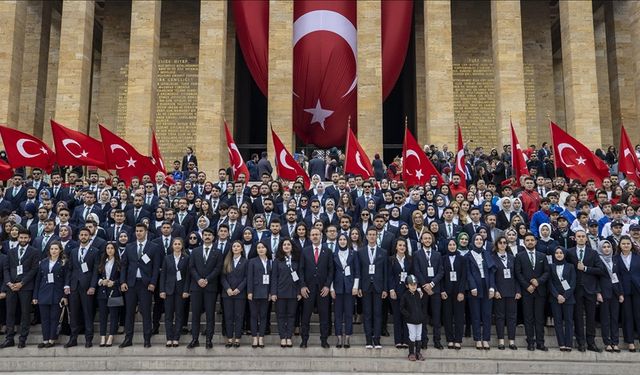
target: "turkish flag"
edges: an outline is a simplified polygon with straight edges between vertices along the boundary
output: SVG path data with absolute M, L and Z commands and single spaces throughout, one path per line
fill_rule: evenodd
M 420 185 L 422 186 L 429 181 L 432 176 L 437 176 L 439 186 L 444 182 L 440 174 L 420 147 L 419 145 L 407 128 L 405 128 L 405 135 L 403 147 L 403 158 L 402 162 L 403 172 L 402 170 L 403 180 L 407 186 Z
M 634 181 L 636 185 L 640 184 L 640 163 L 630 140 L 623 125 L 621 128 L 621 136 L 619 150 L 620 155 L 618 165 L 619 172 L 624 174 L 626 179 Z
M 521 176 L 525 175 L 529 175 L 529 171 L 525 159 L 525 155 L 522 149 L 513 126 L 511 122 L 511 144 L 512 148 L 511 157 L 511 162 L 513 170 L 515 175 L 516 181 L 516 185 L 520 187 L 520 180 Z
M 4 126 L 0 126 L 0 135 L 2 138 L 9 163 L 13 168 L 26 167 L 37 167 L 42 169 L 49 173 L 52 169 L 55 162 L 55 154 L 43 141 L 29 134 Z
M 458 125 L 457 150 L 456 158 L 455 173 L 461 177 L 459 186 L 466 191 L 467 186 L 466 185 L 466 165 L 463 140 L 460 126 Z
M 567 177 L 578 180 L 582 182 L 592 179 L 599 185 L 605 177 L 609 177 L 609 169 L 605 162 L 598 158 L 591 150 L 558 127 L 555 123 L 551 122 L 551 133 L 554 150 L 555 161 L 556 167 L 561 168 Z
M 374 176 L 372 166 L 370 160 L 362 148 L 352 130 L 349 128 L 347 132 L 346 154 L 344 164 L 344 172 L 356 175 L 360 175 L 365 179 L 367 179 Z
M 9 164 L 4 161 L 4 160 L 0 159 L 0 180 L 8 180 L 12 178 L 14 173 L 13 170 Z
M 232 168 L 233 174 L 232 178 L 237 181 L 237 176 L 241 173 L 245 175 L 246 181 L 248 181 L 250 176 L 249 175 L 248 167 L 246 165 L 231 134 L 225 120 L 225 131 L 230 163 Z
M 100 141 L 78 131 L 67 128 L 51 119 L 50 123 L 52 131 L 53 140 L 56 151 L 57 164 L 65 166 L 94 166 L 106 170 L 106 162 L 102 144 Z
M 107 168 L 116 170 L 119 178 L 123 180 L 128 185 L 133 177 L 141 177 L 145 174 L 154 175 L 158 170 L 149 157 L 141 154 L 131 145 L 101 125 L 99 125 L 106 161 Z
M 386 99 L 393 89 L 398 78 L 403 68 L 406 55 L 410 39 L 413 13 L 413 0 L 382 0 L 381 5 L 381 30 L 382 36 L 381 40 L 382 54 L 382 77 L 383 99 Z
M 310 181 L 308 175 L 304 170 L 295 160 L 288 150 L 287 150 L 282 142 L 275 132 L 271 128 L 273 142 L 277 160 L 276 166 L 279 178 L 290 181 L 295 181 L 299 176 L 303 176 L 305 189 L 309 189 L 310 185 Z
M 155 131 L 153 131 L 152 134 L 152 155 L 151 159 L 152 163 L 156 166 L 157 171 L 163 172 L 166 176 L 166 167 L 162 156 L 159 147 L 156 137 Z
M 294 1 L 293 48 L 293 125 L 295 133 L 303 142 L 323 148 L 342 145 L 346 136 L 349 116 L 356 120 L 357 79 L 356 72 L 357 45 L 356 18 L 356 2 L 352 0 L 322 1 L 314 0 Z
M 269 1 L 241 0 L 236 0 L 232 2 L 238 40 L 244 59 L 251 74 L 256 84 L 263 94 L 267 97 L 268 79 L 268 53 L 269 21 Z

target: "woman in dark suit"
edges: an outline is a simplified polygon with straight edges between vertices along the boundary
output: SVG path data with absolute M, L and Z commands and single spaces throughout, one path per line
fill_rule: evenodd
M 119 318 L 120 307 L 108 307 L 108 301 L 109 297 L 117 297 L 121 296 L 120 285 L 120 279 L 121 265 L 119 253 L 117 249 L 117 243 L 110 242 L 106 245 L 105 250 L 96 266 L 92 282 L 92 286 L 96 289 L 96 298 L 98 303 L 101 341 L 100 342 L 100 347 L 111 347 L 113 342 L 113 336 L 117 333 Z M 107 324 L 109 320 L 109 334 L 107 338 Z
M 573 321 L 573 317 L 575 302 L 574 294 L 576 282 L 576 272 L 572 263 L 566 262 L 565 257 L 565 251 L 563 247 L 559 246 L 554 250 L 553 261 L 550 272 L 550 281 L 549 285 L 550 293 L 549 298 L 554 320 L 554 326 L 560 351 L 572 351 L 573 329 L 574 325 Z
M 233 347 L 238 348 L 240 345 L 240 340 L 242 333 L 246 301 L 247 275 L 247 261 L 241 241 L 234 241 L 224 260 L 221 282 L 223 288 L 222 297 L 224 308 L 223 308 L 226 326 L 227 342 L 225 347 Z
M 70 254 L 72 248 L 78 247 L 78 243 L 72 239 L 73 232 L 70 226 L 66 225 L 63 225 L 58 228 L 58 231 L 61 244 L 64 254 Z
M 62 306 L 67 304 L 67 300 L 64 295 L 65 274 L 67 270 L 66 259 L 59 241 L 53 241 L 50 246 L 47 257 L 40 262 L 33 293 L 33 299 L 32 303 L 39 306 L 42 328 L 43 342 L 38 345 L 38 348 L 53 347 L 58 337 L 58 321 Z
M 613 258 L 613 246 L 610 241 L 605 240 L 598 243 L 598 252 L 607 272 L 599 278 L 600 292 L 597 296 L 597 299 L 600 303 L 600 318 L 602 337 L 606 352 L 620 352 L 619 345 L 619 322 L 620 304 L 624 301 L 624 297 L 621 285 L 619 281 L 620 270 L 620 266 L 616 259 Z
M 496 239 L 494 245 L 493 260 L 496 266 L 495 281 L 495 289 L 493 305 L 496 325 L 496 333 L 498 340 L 498 350 L 505 350 L 504 339 L 504 328 L 506 323 L 510 350 L 518 350 L 515 341 L 517 314 L 517 301 L 521 296 L 521 288 L 515 277 L 515 257 L 508 247 L 508 241 L 505 236 L 501 236 Z
M 624 295 L 624 299 L 622 304 L 623 312 L 623 328 L 624 340 L 627 345 L 630 352 L 636 352 L 634 329 L 634 323 L 637 331 L 640 327 L 640 255 L 633 250 L 632 242 L 630 237 L 625 235 L 620 237 L 619 246 L 620 253 L 615 257 L 619 266 L 619 277 Z
M 353 312 L 355 300 L 354 296 L 357 295 L 357 291 L 360 275 L 359 264 L 357 261 L 357 252 L 353 250 L 347 235 L 341 233 L 337 240 L 337 248 L 333 255 L 334 261 L 334 279 L 331 286 L 331 295 L 335 302 L 334 308 L 335 320 L 335 333 L 337 337 L 337 348 L 350 347 L 350 337 L 353 333 L 352 322 Z
M 446 247 L 447 251 L 443 259 L 444 276 L 443 278 L 441 296 L 442 300 L 444 329 L 449 349 L 453 349 L 460 350 L 463 336 L 465 321 L 465 295 L 467 284 L 467 260 L 458 250 L 458 246 L 455 239 L 448 239 Z
M 399 238 L 395 241 L 395 245 L 389 260 L 389 268 L 388 287 L 390 295 L 390 303 L 393 314 L 394 334 L 394 341 L 396 348 L 408 348 L 409 337 L 407 325 L 400 310 L 400 303 L 402 296 L 407 290 L 406 283 L 406 279 L 407 275 L 412 274 L 413 270 L 412 258 L 408 253 L 407 239 L 403 238 Z
M 272 267 L 272 276 L 270 293 L 272 302 L 276 303 L 276 310 L 278 325 L 278 330 L 281 342 L 281 347 L 292 347 L 292 341 L 297 305 L 298 301 L 301 299 L 300 290 L 299 273 L 298 275 L 300 252 L 293 239 L 285 239 L 280 242 Z
M 166 339 L 167 339 L 166 347 L 178 347 L 180 337 L 181 329 L 185 320 L 184 309 L 185 300 L 189 297 L 190 278 L 189 263 L 189 257 L 185 252 L 184 241 L 180 238 L 174 238 L 171 244 L 172 252 L 164 257 L 159 284 L 160 298 L 164 299 Z
M 467 259 L 467 275 L 468 287 L 470 294 L 469 301 L 474 341 L 476 341 L 476 349 L 481 350 L 489 350 L 490 346 L 492 301 L 495 291 L 495 276 L 496 266 L 494 263 L 489 251 L 484 249 L 485 241 L 481 234 L 474 234 L 472 238 L 471 251 L 466 255 Z
M 308 229 L 306 224 L 302 222 L 301 222 L 296 225 L 295 233 L 292 238 L 296 243 L 296 247 L 302 249 L 311 244 L 308 238 Z
M 248 264 L 247 275 L 247 298 L 250 304 L 251 318 L 251 333 L 253 338 L 252 345 L 253 348 L 259 347 L 264 348 L 264 336 L 267 326 L 267 317 L 268 301 L 270 289 L 270 276 L 272 269 L 271 260 L 268 259 L 267 254 L 268 249 L 267 244 L 263 242 L 259 242 L 256 247 L 258 256 L 250 260 Z

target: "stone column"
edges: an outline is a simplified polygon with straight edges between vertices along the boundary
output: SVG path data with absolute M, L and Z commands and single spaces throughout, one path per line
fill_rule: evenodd
M 224 127 L 225 82 L 227 26 L 226 22 L 228 7 L 226 1 L 203 1 L 200 5 L 200 26 L 197 112 L 196 127 L 195 150 L 198 157 L 199 168 L 209 174 L 216 175 L 218 168 L 229 166 Z
M 613 136 L 611 96 L 610 91 L 609 73 L 606 29 L 605 22 L 605 5 L 598 8 L 593 14 L 594 20 L 594 33 L 596 60 L 596 70 L 598 94 L 600 128 L 603 147 L 608 147 L 609 145 L 618 144 L 618 138 L 614 140 Z
M 492 37 L 495 84 L 496 115 L 499 149 L 503 145 L 511 143 L 510 136 L 510 117 L 521 144 L 527 145 L 526 99 L 525 94 L 522 32 L 520 0 L 492 0 L 491 5 Z
M 151 136 L 152 130 L 155 126 L 156 107 L 158 55 L 160 40 L 161 2 L 152 0 L 134 0 L 132 3 L 129 63 L 127 93 L 127 110 L 124 137 L 130 143 L 140 152 L 144 154 L 150 154 Z
M 12 128 L 16 128 L 18 124 L 23 56 L 25 23 L 27 6 L 27 2 L 16 0 L 18 1 L 0 1 L 0 38 L 0 124 L 5 124 Z
M 267 99 L 268 103 L 267 124 L 267 147 L 269 158 L 273 162 L 275 155 L 271 133 L 271 125 L 288 150 L 293 154 L 295 145 L 295 137 L 293 131 L 292 119 L 293 103 L 292 99 L 293 85 L 293 0 L 269 0 L 269 42 L 268 61 L 268 92 Z M 276 173 L 274 164 L 274 174 Z
M 230 130 L 232 133 L 235 126 L 235 78 L 236 56 L 236 29 L 233 15 L 227 13 L 226 32 L 226 43 L 225 41 L 226 55 L 225 89 L 224 108 L 224 114 Z
M 56 102 L 56 96 L 58 80 L 58 71 L 61 19 L 61 13 L 52 6 L 51 15 L 51 24 L 49 34 L 49 42 L 47 74 L 46 90 L 44 108 L 44 114 L 42 124 L 42 139 L 48 143 L 52 143 L 52 135 L 49 118 L 55 118 Z
M 627 126 L 627 113 L 623 112 L 625 127 L 632 142 L 640 142 L 640 120 L 636 111 L 640 108 L 640 19 L 640 2 L 634 2 L 629 2 L 630 7 L 629 20 L 629 26 L 631 37 L 631 41 L 632 51 L 627 50 L 623 55 L 626 60 L 630 60 L 631 65 L 628 69 L 632 72 L 633 76 L 629 76 L 629 81 L 634 83 L 627 83 L 633 87 L 635 83 L 635 106 L 627 105 L 630 114 L 628 115 L 631 120 Z M 616 3 L 617 6 L 621 6 L 621 4 Z M 635 122 L 633 122 L 634 116 L 635 114 Z
M 567 128 L 569 133 L 590 148 L 594 149 L 602 146 L 596 68 L 595 44 L 592 3 L 580 1 L 559 1 L 560 14 L 563 72 Z
M 62 124 L 70 128 L 84 132 L 88 129 L 91 77 L 92 52 L 95 4 L 93 0 L 85 1 L 74 1 L 66 0 L 63 4 L 58 68 L 55 119 Z
M 451 5 L 449 1 L 424 1 L 424 28 L 426 87 L 426 102 L 419 102 L 418 106 L 426 106 L 426 126 L 418 123 L 417 134 L 420 144 L 430 143 L 435 144 L 441 148 L 444 143 L 448 144 L 453 151 L 456 147 L 456 137 L 454 109 L 453 80 L 452 30 L 451 15 Z
M 369 157 L 373 157 L 377 153 L 383 154 L 383 121 L 382 74 L 381 24 L 381 0 L 376 0 L 357 2 L 357 74 L 358 78 L 357 95 L 358 129 L 358 140 Z
M 426 112 L 427 108 L 426 103 L 426 80 L 425 57 L 425 30 L 424 9 L 416 3 L 414 15 L 414 32 L 415 54 L 415 84 L 416 106 L 416 126 L 417 134 L 416 134 L 418 142 L 422 144 L 426 143 Z

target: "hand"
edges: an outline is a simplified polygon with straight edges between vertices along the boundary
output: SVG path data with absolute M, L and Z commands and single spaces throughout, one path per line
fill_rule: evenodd
M 396 294 L 395 290 L 390 290 L 389 295 L 392 300 L 396 300 L 397 298 L 397 294 Z
M 387 298 L 388 294 L 386 291 L 383 291 L 381 296 L 383 300 Z
M 539 285 L 537 279 L 535 279 L 535 278 L 531 280 L 530 282 L 536 289 Z
M 115 282 L 110 280 L 107 280 L 107 287 L 111 288 L 112 287 L 114 286 Z
M 128 290 L 128 285 L 125 283 L 124 282 L 121 286 L 121 288 L 120 288 L 122 292 L 127 292 Z
M 159 295 L 161 299 L 166 299 L 166 294 L 165 292 L 161 292 Z
M 149 284 L 148 287 L 148 291 L 150 292 L 154 292 L 155 290 L 155 285 L 153 284 Z
M 441 291 L 441 298 L 442 300 L 446 300 L 448 297 L 447 293 L 443 291 L 442 293 Z
M 230 288 L 229 287 L 226 291 L 226 292 L 228 296 L 232 296 L 233 294 L 233 290 Z
M 494 294 L 494 298 L 496 299 L 500 299 L 502 298 L 500 293 L 497 290 Z
M 65 295 L 69 295 L 71 292 L 70 293 L 70 289 L 69 287 L 65 287 L 64 289 L 64 293 Z M 122 284 L 125 285 L 127 284 Z
M 623 303 L 624 301 L 624 296 L 622 295 L 620 295 L 618 299 L 619 301 L 619 303 Z
M 597 299 L 596 297 L 597 302 L 601 303 L 603 302 L 603 298 L 601 293 L 597 293 Z
M 515 295 L 515 299 L 517 300 L 521 299 L 522 295 L 520 293 L 516 293 Z
M 6 293 L 2 292 L 1 294 L 0 292 L 0 300 L 5 299 L 6 297 Z
M 565 300 L 564 296 L 560 295 L 558 295 L 557 300 L 559 304 L 563 304 L 566 300 Z
M 301 295 L 297 295 L 296 299 L 297 297 L 297 301 L 299 301 L 303 298 L 302 297 Z
M 200 286 L 198 287 L 205 288 L 207 285 L 207 280 L 205 279 L 199 279 L 197 283 Z
M 38 300 L 36 299 L 32 299 L 32 303 L 33 305 L 37 305 L 38 304 Z
M 478 293 L 477 289 L 472 289 L 471 291 L 471 295 L 475 297 L 477 297 Z
M 323 287 L 321 290 L 320 296 L 323 297 L 325 297 L 329 295 L 329 291 L 330 291 L 328 287 Z
M 580 271 L 584 271 L 585 269 L 585 267 L 583 263 L 582 262 L 578 262 L 577 267 L 578 270 Z
M 272 295 L 271 297 L 271 301 L 274 302 L 278 301 L 277 300 L 277 296 L 276 295 Z
M 234 295 L 234 296 L 239 294 L 240 293 L 240 289 L 239 291 L 237 288 L 232 291 L 232 295 Z
M 490 289 L 489 294 L 489 299 L 493 299 L 495 295 L 495 291 L 491 291 Z
M 185 299 L 189 298 L 189 293 L 183 292 L 182 294 L 182 298 Z
M 247 299 L 250 301 L 254 300 L 253 299 L 253 293 L 248 293 L 247 295 Z
M 464 301 L 465 296 L 464 293 L 458 293 L 457 297 L 457 301 L 460 302 Z
M 535 291 L 535 287 L 532 285 L 530 285 L 526 290 L 531 294 L 533 294 Z
M 357 296 L 361 298 L 362 298 L 363 294 L 362 290 L 360 289 L 359 288 Z
M 424 291 L 431 295 L 432 293 L 433 295 L 432 291 L 432 287 L 430 283 L 428 283 L 424 285 L 423 286 Z
M 68 303 L 68 299 L 64 297 L 63 297 L 60 302 L 62 304 L 60 305 L 66 306 Z
M 23 287 L 23 283 L 22 282 L 18 282 L 18 283 L 13 284 L 16 289 L 16 291 L 22 290 L 20 289 Z
M 352 296 L 357 296 L 358 294 L 358 289 L 354 289 L 356 288 L 352 289 Z
M 302 289 L 301 287 L 301 294 L 303 298 L 307 299 L 309 296 L 309 289 L 307 287 L 303 287 Z
M 335 300 L 336 298 L 336 294 L 335 290 L 333 290 L 329 293 L 331 294 L 331 298 Z
M 95 288 L 90 288 L 88 289 L 86 294 L 90 296 L 95 294 Z

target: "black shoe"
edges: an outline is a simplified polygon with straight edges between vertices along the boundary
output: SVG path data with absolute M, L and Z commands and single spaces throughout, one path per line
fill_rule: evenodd
M 270 328 L 266 328 L 265 331 L 265 335 L 270 335 L 271 333 L 271 332 Z
M 206 349 L 210 349 L 214 347 L 213 346 L 212 340 L 208 339 L 210 340 L 206 340 L 205 347 Z
M 346 337 L 345 341 L 343 345 L 343 348 L 347 349 L 350 348 L 350 337 Z
M 385 337 L 389 337 L 390 335 L 388 330 L 386 327 L 382 329 L 381 334 L 381 335 Z
M 578 347 L 578 351 L 582 352 L 586 352 L 586 348 L 584 344 L 579 344 Z
M 304 340 L 300 343 L 299 347 L 302 348 L 306 348 L 308 347 L 307 342 L 308 341 Z
M 11 347 L 15 346 L 15 342 L 12 340 L 6 339 L 1 345 L 0 343 L 0 348 L 4 348 Z
M 545 351 L 545 352 L 548 351 L 548 348 L 542 344 L 538 344 L 537 346 L 536 344 L 536 350 Z
M 527 344 L 527 350 L 530 351 L 535 351 L 535 345 L 533 344 Z
M 504 344 L 500 344 L 497 346 L 498 350 L 505 350 L 505 346 Z
M 84 346 L 86 347 L 84 348 L 91 348 L 93 345 L 91 341 L 87 341 Z
M 422 341 L 421 344 L 421 349 L 425 349 L 424 350 L 428 349 L 428 341 Z
M 199 347 L 200 345 L 198 340 L 192 340 L 187 346 L 188 349 L 192 349 L 196 347 Z
M 46 343 L 44 347 L 46 348 L 50 348 L 55 346 L 55 344 L 53 343 Z
M 234 345 L 233 344 L 232 342 L 228 342 L 226 343 L 225 344 L 225 348 L 230 348 Z
M 509 347 L 509 349 L 514 350 L 518 350 L 518 347 L 514 344 L 510 344 Z
M 154 335 L 160 334 L 159 333 L 159 326 L 154 326 L 156 327 L 153 327 L 151 334 Z
M 439 342 L 435 342 L 437 343 L 434 343 L 434 348 L 439 350 L 443 350 L 444 349 L 443 345 Z
M 127 338 L 125 338 L 125 339 L 119 346 L 119 348 L 123 348 L 127 347 L 132 346 L 132 342 L 131 339 Z
M 70 339 L 64 346 L 64 348 L 69 348 L 77 346 L 77 341 L 74 339 Z
M 602 352 L 602 349 L 598 347 L 594 344 L 587 346 L 587 350 L 590 351 L 600 353 Z
M 326 340 L 322 340 L 321 343 L 321 347 L 325 349 L 331 348 L 330 347 L 330 346 Z
M 150 348 L 151 346 L 151 345 L 150 341 L 145 341 L 144 344 L 144 348 Z
M 38 349 L 41 349 L 46 347 L 46 343 L 42 342 L 43 343 L 39 343 L 37 346 Z
M 26 343 L 24 341 L 20 341 L 17 346 L 17 348 L 21 349 L 26 347 Z

